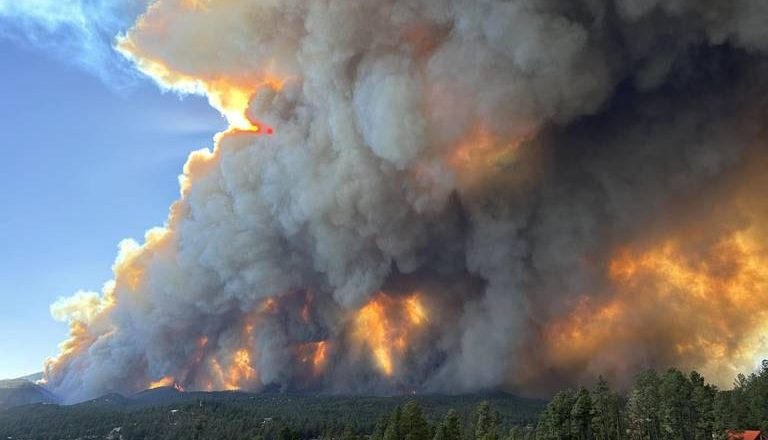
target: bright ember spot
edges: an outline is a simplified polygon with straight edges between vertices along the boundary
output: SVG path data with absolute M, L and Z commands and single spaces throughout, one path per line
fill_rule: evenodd
M 354 338 L 368 347 L 378 369 L 386 376 L 390 376 L 394 373 L 395 355 L 402 355 L 408 345 L 409 337 L 413 329 L 422 325 L 427 321 L 427 316 L 419 295 L 415 294 L 406 298 L 393 298 L 381 292 L 356 313 L 354 320 Z

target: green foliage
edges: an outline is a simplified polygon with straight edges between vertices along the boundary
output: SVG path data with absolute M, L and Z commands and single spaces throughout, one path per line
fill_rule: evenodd
M 438 427 L 435 435 L 434 440 L 462 440 L 462 431 L 461 422 L 457 412 L 455 410 L 451 409 Z
M 512 426 L 504 440 L 533 440 L 535 433 L 532 427 Z
M 380 416 L 377 422 L 371 435 L 371 440 L 383 440 L 388 424 L 389 420 L 389 415 L 385 414 Z
M 725 440 L 728 430 L 768 429 L 768 369 L 768 364 L 757 373 L 737 376 L 733 390 L 721 391 L 711 385 L 696 371 L 687 375 L 673 368 L 661 374 L 651 370 L 639 373 L 625 398 L 613 391 L 601 376 L 592 389 L 565 390 L 557 393 L 545 407 L 537 402 L 504 395 L 476 396 L 425 396 L 414 398 L 358 397 L 231 393 L 180 393 L 171 402 L 154 394 L 135 399 L 111 396 L 77 405 L 34 404 L 0 411 L 0 438 L 53 440 L 106 438 L 174 440 L 178 439 L 325 440 L 497 440 L 503 432 L 502 440 Z
M 498 413 L 490 405 L 488 401 L 483 401 L 478 406 L 475 411 L 474 421 L 473 438 L 475 440 L 498 440 Z
M 421 408 L 417 402 L 412 400 L 407 403 L 403 409 L 400 427 L 400 433 L 402 440 L 430 440 L 430 428 L 424 416 Z
M 351 425 L 347 425 L 344 429 L 340 437 L 339 436 L 339 440 L 361 440 L 360 436 L 356 433 L 355 432 Z
M 398 405 L 389 417 L 387 426 L 384 432 L 384 440 L 402 440 L 401 430 L 402 420 L 402 414 L 401 409 Z
M 660 414 L 661 410 L 660 399 L 660 387 L 661 381 L 657 373 L 651 369 L 640 373 L 636 376 L 634 387 L 630 393 L 627 411 L 627 423 L 629 430 L 629 437 L 636 440 L 648 440 L 661 438 L 661 425 Z
M 587 440 L 593 438 L 591 432 L 592 399 L 589 391 L 582 387 L 575 397 L 570 416 L 571 426 L 571 437 L 575 440 Z
M 388 436 L 396 440 L 405 440 L 409 433 L 412 439 L 432 440 L 435 435 L 429 424 L 442 420 L 451 409 L 456 419 L 453 430 L 461 431 L 460 426 L 469 420 L 475 406 L 482 400 L 488 400 L 498 410 L 500 428 L 508 429 L 515 424 L 532 424 L 545 404 L 541 401 L 500 394 L 491 395 L 388 397 L 297 395 L 278 393 L 263 393 L 257 394 L 237 392 L 201 393 L 167 393 L 156 392 L 141 394 L 130 399 L 114 395 L 76 405 L 67 406 L 35 404 L 0 411 L 0 438 L 55 440 L 97 438 L 104 438 L 118 426 L 123 439 L 177 439 L 192 440 L 221 439 L 282 440 L 309 439 L 338 440 L 344 434 L 355 435 L 357 440 L 370 435 L 373 440 L 384 440 L 392 413 L 400 406 L 398 419 Z
M 622 404 L 621 397 L 610 389 L 607 381 L 601 375 L 591 393 L 592 406 L 590 416 L 590 420 L 591 432 L 594 439 L 599 440 L 618 440 L 622 438 L 623 427 L 622 424 Z

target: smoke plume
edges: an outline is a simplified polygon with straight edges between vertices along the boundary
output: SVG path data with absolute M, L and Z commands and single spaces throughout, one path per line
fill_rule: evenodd
M 155 0 L 127 33 L 117 38 L 116 48 L 165 89 L 203 94 L 227 117 L 231 128 L 216 136 L 214 148 L 191 153 L 180 178 L 181 194 L 163 227 L 150 229 L 142 244 L 124 240 L 114 266 L 114 278 L 98 293 L 81 293 L 52 305 L 54 315 L 71 323 L 71 336 L 45 368 L 47 386 L 71 401 L 164 385 L 200 390 L 273 388 L 337 393 L 464 392 L 497 388 L 536 395 L 603 375 L 621 384 L 643 367 L 695 368 L 724 385 L 768 354 L 768 257 L 766 115 L 768 91 L 768 3 L 761 0 L 359 0 Z

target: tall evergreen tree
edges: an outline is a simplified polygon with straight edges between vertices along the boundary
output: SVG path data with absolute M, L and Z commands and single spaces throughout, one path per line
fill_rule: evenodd
M 718 389 L 706 383 L 704 378 L 698 372 L 694 371 L 690 373 L 689 379 L 691 384 L 691 400 L 693 420 L 692 427 L 694 440 L 711 440 L 714 434 L 715 420 L 715 397 Z
M 497 440 L 498 434 L 498 414 L 490 405 L 487 401 L 483 401 L 478 406 L 475 411 L 473 435 L 475 440 Z
M 391 415 L 389 416 L 387 426 L 384 433 L 383 440 L 404 440 L 402 436 L 400 431 L 401 419 L 402 412 L 400 407 L 398 406 L 393 411 Z
M 576 395 L 570 413 L 571 437 L 575 440 L 589 440 L 593 438 L 591 434 L 591 421 L 592 403 L 589 391 L 582 387 Z
M 520 426 L 515 425 L 511 427 L 507 435 L 503 440 L 527 440 L 529 437 L 530 431 Z
M 764 360 L 760 371 L 756 374 L 751 375 L 747 392 L 747 399 L 750 410 L 750 422 L 753 427 L 768 431 L 768 360 Z
M 662 438 L 661 433 L 660 418 L 659 418 L 661 407 L 659 393 L 660 380 L 657 373 L 651 369 L 638 374 L 635 379 L 634 386 L 630 393 L 627 412 L 628 423 L 630 438 L 634 440 L 658 440 Z
M 380 416 L 377 422 L 371 435 L 371 440 L 384 440 L 384 435 L 387 428 L 388 421 L 389 419 L 389 415 L 385 414 Z
M 438 427 L 433 440 L 462 440 L 462 431 L 461 422 L 457 413 L 455 410 L 451 409 L 447 414 L 442 422 Z
M 421 408 L 416 401 L 408 401 L 402 412 L 400 427 L 400 435 L 403 440 L 430 440 L 430 433 L 429 426 L 424 416 Z
M 591 422 L 591 430 L 593 437 L 597 440 L 618 440 L 622 437 L 621 410 L 621 398 L 611 390 L 607 381 L 601 375 L 591 393 L 592 399 Z
M 691 384 L 682 372 L 676 369 L 670 369 L 662 375 L 659 386 L 660 422 L 662 438 L 666 440 L 688 440 L 693 438 L 694 427 L 693 429 L 694 416 L 691 403 Z
M 571 389 L 557 393 L 549 403 L 540 417 L 536 436 L 537 440 L 550 440 L 571 439 L 571 413 L 575 399 L 575 394 Z

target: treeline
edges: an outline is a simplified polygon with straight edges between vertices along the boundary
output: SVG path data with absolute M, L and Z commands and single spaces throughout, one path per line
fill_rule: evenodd
M 190 393 L 172 405 L 130 406 L 117 399 L 103 399 L 70 407 L 54 405 L 30 405 L 0 412 L 0 438 L 27 439 L 157 439 L 318 440 L 695 440 L 725 440 L 729 431 L 768 430 L 768 362 L 760 371 L 747 376 L 739 375 L 732 390 L 719 390 L 696 372 L 687 374 L 675 369 L 660 373 L 650 370 L 637 374 L 630 392 L 617 394 L 602 377 L 593 387 L 558 392 L 545 407 L 532 401 L 501 395 L 490 395 L 482 403 L 469 397 L 422 396 L 417 399 L 278 395 L 214 394 L 215 400 L 196 399 L 206 395 Z
M 632 389 L 625 397 L 611 390 L 606 381 L 601 378 L 592 389 L 565 390 L 555 395 L 542 414 L 536 426 L 516 427 L 507 434 L 507 440 L 593 440 L 617 440 L 621 439 L 644 440 L 701 440 L 726 439 L 728 432 L 748 430 L 768 430 L 768 362 L 764 362 L 761 370 L 748 376 L 738 375 L 732 390 L 723 391 L 706 382 L 705 378 L 695 371 L 687 375 L 676 369 L 671 369 L 661 374 L 653 370 L 644 371 L 636 376 Z
M 431 425 L 425 416 L 418 402 L 409 400 L 402 408 L 398 406 L 391 413 L 381 416 L 374 429 L 370 435 L 356 433 L 351 425 L 348 425 L 340 435 L 336 435 L 332 432 L 325 433 L 321 440 L 461 440 L 469 439 L 474 440 L 501 440 L 499 434 L 502 426 L 498 412 L 486 401 L 481 402 L 472 413 L 470 420 L 465 423 L 459 413 L 453 409 L 449 410 L 443 419 L 435 424 Z
M 113 395 L 71 406 L 36 404 L 0 411 L 0 440 L 12 436 L 14 440 L 37 439 L 44 440 L 121 438 L 125 440 L 142 439 L 160 440 L 191 439 L 242 440 L 277 440 L 367 438 L 383 426 L 383 416 L 400 410 L 401 420 L 413 420 L 410 400 L 416 401 L 428 428 L 427 440 L 431 440 L 445 415 L 452 411 L 460 426 L 471 429 L 473 417 L 480 402 L 487 401 L 488 412 L 493 407 L 494 431 L 505 432 L 512 426 L 534 424 L 547 402 L 533 399 L 525 399 L 502 393 L 479 395 L 447 396 L 432 395 L 387 397 L 225 392 L 203 393 L 196 392 L 180 393 L 170 390 L 151 390 L 131 399 Z M 398 438 L 405 428 L 393 431 L 398 424 L 391 424 L 389 439 Z
M 674 368 L 661 373 L 649 369 L 636 376 L 631 390 L 623 395 L 615 392 L 603 378 L 599 378 L 594 387 L 566 390 L 556 394 L 540 415 L 537 423 L 514 425 L 506 431 L 498 424 L 498 413 L 484 401 L 477 407 L 468 426 L 464 426 L 456 411 L 449 411 L 442 422 L 430 428 L 424 419 L 417 404 L 410 401 L 402 410 L 397 409 L 381 419 L 370 436 L 370 440 L 650 440 L 711 440 L 726 439 L 729 432 L 752 430 L 768 431 L 768 360 L 759 372 L 737 377 L 732 390 L 720 390 L 695 371 L 687 375 Z M 348 429 L 340 440 L 363 440 Z

